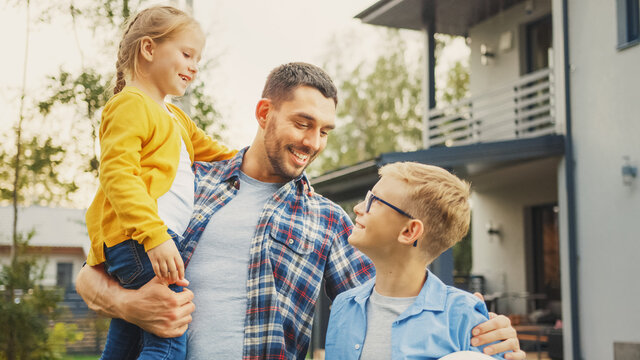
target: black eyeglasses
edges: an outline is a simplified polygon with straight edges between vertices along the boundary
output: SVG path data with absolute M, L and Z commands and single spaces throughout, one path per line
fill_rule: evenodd
M 388 206 L 397 212 L 411 219 L 414 219 L 414 217 L 399 208 L 388 202 L 380 198 L 375 195 L 370 191 L 368 191 L 365 200 L 366 207 L 364 212 L 368 213 L 374 200 L 380 201 L 382 203 Z
M 376 196 L 370 191 L 368 191 L 365 200 L 366 207 L 365 208 L 365 212 L 368 213 L 374 200 L 376 200 L 386 205 L 394 210 L 400 214 L 407 217 L 411 219 L 414 219 L 414 217 L 392 204 Z M 417 240 L 413 243 L 413 247 L 417 247 Z

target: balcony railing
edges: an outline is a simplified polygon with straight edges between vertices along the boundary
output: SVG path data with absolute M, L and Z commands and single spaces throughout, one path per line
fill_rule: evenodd
M 549 67 L 526 75 L 511 83 L 483 93 L 477 96 L 464 99 L 444 108 L 430 110 L 427 123 L 423 128 L 423 144 L 425 148 L 439 146 L 455 146 L 486 142 L 490 142 L 542 136 L 559 132 L 556 125 L 554 103 L 553 72 Z

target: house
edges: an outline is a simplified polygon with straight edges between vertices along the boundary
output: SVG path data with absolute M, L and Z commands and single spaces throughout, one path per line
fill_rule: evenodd
M 636 309 L 640 294 L 640 263 L 636 259 L 640 249 L 636 220 L 640 219 L 640 185 L 637 170 L 640 159 L 640 19 L 639 0 L 379 0 L 356 16 L 367 24 L 421 31 L 425 38 L 427 110 L 423 119 L 423 149 L 413 152 L 383 154 L 378 158 L 314 178 L 314 189 L 335 201 L 359 200 L 376 181 L 378 166 L 395 161 L 418 161 L 444 167 L 473 183 L 472 207 L 473 273 L 479 275 L 491 306 L 500 313 L 512 315 L 512 321 L 561 320 L 533 328 L 551 335 L 551 328 L 561 326 L 563 350 L 548 348 L 551 358 L 599 360 L 637 359 L 640 354 L 640 312 Z M 434 76 L 434 32 L 466 37 L 470 47 L 470 97 L 448 107 L 436 105 Z M 440 277 L 451 284 L 451 253 L 444 253 L 436 270 Z
M 29 242 L 30 248 L 28 253 L 39 256 L 42 260 L 41 264 L 45 267 L 43 273 L 42 286 L 56 286 L 73 291 L 75 276 L 83 265 L 89 250 L 90 245 L 84 220 L 84 214 L 86 210 L 78 209 L 53 208 L 34 206 L 18 209 L 18 231 L 26 234 L 33 230 L 35 233 Z M 0 264 L 9 264 L 12 243 L 13 207 L 0 207 L 0 228 L 2 232 L 0 239 Z

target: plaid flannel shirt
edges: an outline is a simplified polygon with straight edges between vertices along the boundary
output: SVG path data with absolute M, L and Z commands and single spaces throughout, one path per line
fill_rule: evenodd
M 266 204 L 260 216 L 256 231 L 251 242 L 248 277 L 246 287 L 248 300 L 244 326 L 244 338 L 243 359 L 303 359 L 308 349 L 314 312 L 323 277 L 326 282 L 326 292 L 331 299 L 341 292 L 356 286 L 375 276 L 375 270 L 369 259 L 349 245 L 347 241 L 352 225 L 351 220 L 339 206 L 319 195 L 310 196 L 307 176 L 303 174 L 283 185 Z M 231 159 L 217 162 L 194 164 L 196 183 L 194 212 L 181 245 L 181 252 L 187 265 L 210 218 L 236 195 L 239 185 L 239 173 L 246 148 Z

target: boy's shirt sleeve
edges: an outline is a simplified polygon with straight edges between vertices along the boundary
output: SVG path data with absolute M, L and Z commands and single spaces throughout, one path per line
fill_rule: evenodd
M 214 139 L 209 135 L 208 135 L 201 129 L 190 119 L 185 114 L 187 130 L 188 131 L 194 152 L 194 161 L 217 161 L 229 159 L 235 155 L 239 150 L 232 150 Z
M 100 147 L 101 145 L 99 176 L 101 188 L 114 210 L 127 236 L 144 245 L 147 251 L 171 238 L 167 232 L 167 227 L 158 215 L 156 202 L 149 194 L 146 185 L 141 177 L 141 150 L 151 131 L 151 123 L 146 111 L 144 102 L 135 95 L 123 94 L 112 101 L 105 107 L 100 128 Z
M 459 314 L 458 331 L 460 351 L 470 350 L 471 351 L 482 352 L 485 347 L 499 342 L 496 342 L 482 346 L 476 347 L 471 345 L 472 331 L 474 327 L 490 319 L 487 311 L 486 304 L 478 299 L 470 298 L 471 302 L 476 302 L 470 308 L 468 303 L 462 302 L 460 304 L 457 309 L 451 309 L 452 313 Z M 504 359 L 504 353 L 491 356 L 496 359 Z

